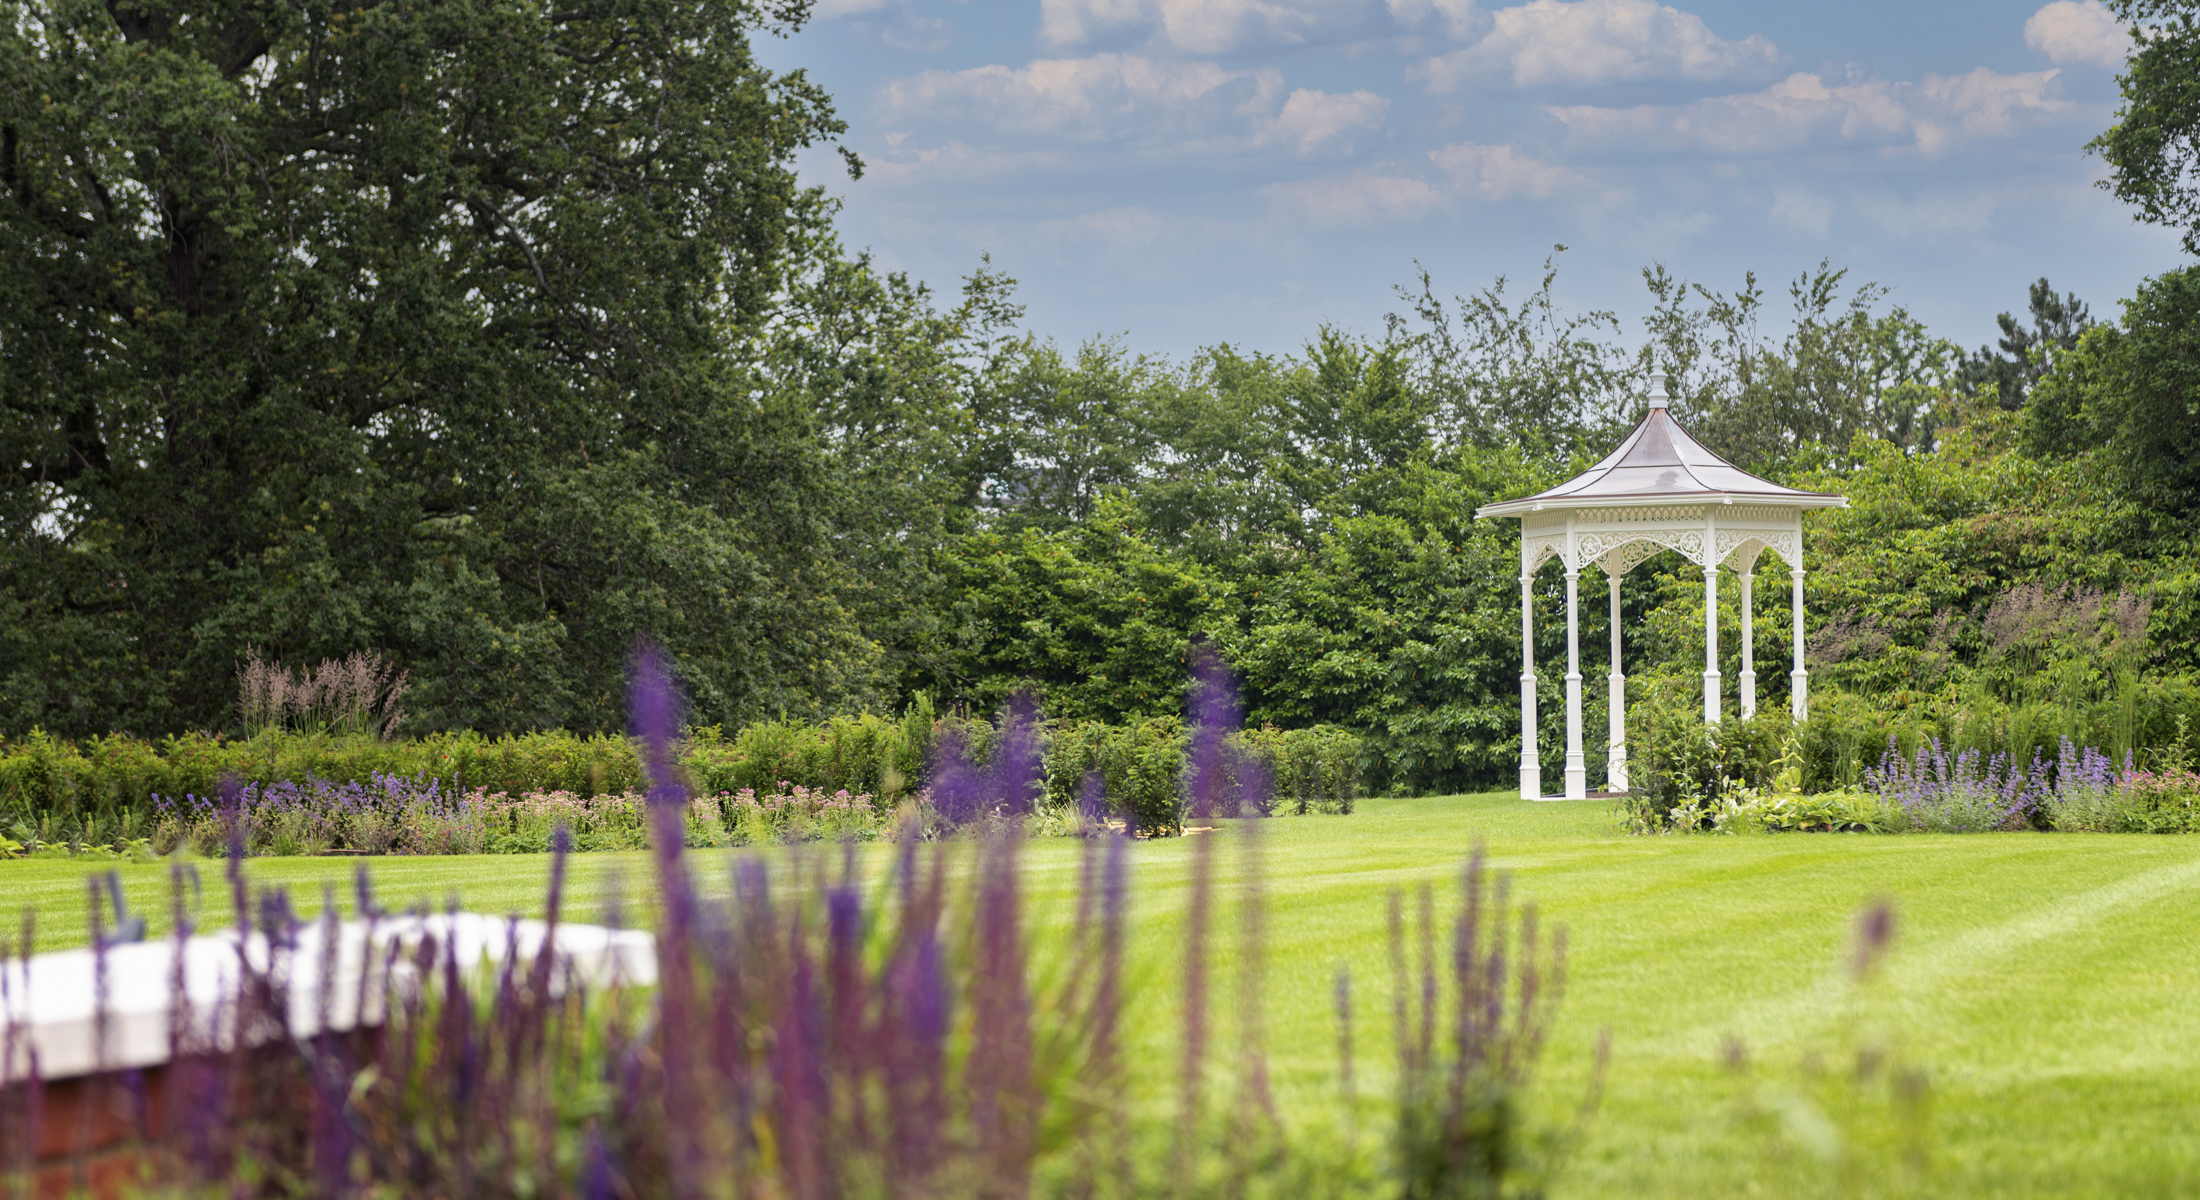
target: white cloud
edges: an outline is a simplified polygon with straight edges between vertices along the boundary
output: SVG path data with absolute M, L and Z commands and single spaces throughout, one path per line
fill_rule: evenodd
M 1772 42 L 1755 34 L 1739 40 L 1721 39 L 1696 15 L 1647 0 L 1534 0 L 1490 14 L 1488 31 L 1472 46 L 1418 63 L 1410 72 L 1435 92 L 1453 91 L 1473 79 L 1507 77 L 1519 87 L 1559 84 L 1591 85 L 1644 80 L 1711 81 L 1764 78 L 1784 60 Z
M 1305 89 L 1294 90 L 1275 119 L 1268 123 L 1255 139 L 1266 145 L 1269 141 L 1292 145 L 1298 155 L 1305 158 L 1328 148 L 1350 153 L 1352 133 L 1380 129 L 1389 101 L 1375 93 L 1363 90 L 1345 94 L 1331 94 Z
M 1510 145 L 1484 145 L 1466 141 L 1431 152 L 1428 157 L 1447 176 L 1455 191 L 1471 193 L 1485 200 L 1504 200 L 1525 196 L 1545 199 L 1566 186 L 1586 186 L 1586 181 L 1576 173 L 1523 154 Z
M 1418 30 L 1434 22 L 1449 40 L 1463 42 L 1484 36 L 1491 24 L 1491 17 L 1473 0 L 1386 0 L 1386 6 L 1395 23 L 1408 30 Z
M 1453 208 L 1466 201 L 1494 202 L 1525 198 L 1545 199 L 1560 194 L 1589 191 L 1589 181 L 1577 173 L 1527 155 L 1510 146 L 1461 142 L 1429 153 L 1426 157 L 1439 173 L 1433 180 L 1412 166 L 1395 163 L 1350 174 L 1273 184 L 1261 190 L 1273 205 L 1300 221 L 1318 225 L 1389 225 L 1417 219 L 1439 209 Z
M 1823 237 L 1828 231 L 1837 207 L 1836 198 L 1820 189 L 1788 186 L 1776 189 L 1769 216 L 1774 222 Z
M 1221 125 L 1272 112 L 1280 100 L 1284 80 L 1277 69 L 1231 70 L 1209 62 L 1178 62 L 1131 55 L 1103 54 L 1085 58 L 1036 60 L 1021 69 L 992 65 L 952 72 L 934 70 L 890 83 L 883 94 L 887 107 L 897 116 L 986 125 L 998 131 L 1055 135 L 1090 141 L 1201 135 Z
M 1318 225 L 1389 225 L 1419 218 L 1445 204 L 1446 198 L 1436 185 L 1423 179 L 1380 171 L 1271 184 L 1261 189 L 1261 194 L 1280 209 L 1305 222 Z
M 906 135 L 888 134 L 889 152 L 885 155 L 865 155 L 865 178 L 891 184 L 946 180 L 964 184 L 1005 179 L 1033 169 L 1055 169 L 1068 164 L 1069 156 L 1058 152 L 1038 151 L 1005 151 L 981 149 L 960 141 L 951 141 L 941 146 L 904 149 Z
M 2024 24 L 2025 41 L 2057 64 L 2086 64 L 2113 67 L 2122 65 L 2132 43 L 2127 29 L 2097 0 L 2054 0 L 2040 8 Z
M 897 49 L 926 53 L 936 52 L 954 43 L 956 36 L 953 27 L 944 20 L 908 14 L 901 21 L 887 27 L 880 35 L 885 43 Z
M 1305 158 L 1320 153 L 1350 153 L 1352 134 L 1380 129 L 1389 101 L 1369 91 L 1335 94 L 1301 88 L 1285 96 L 1282 74 L 1272 67 L 1236 71 L 1213 63 L 1164 60 L 1134 55 L 1102 54 L 1084 58 L 1037 60 L 1018 70 L 996 64 L 957 72 L 929 71 L 887 85 L 885 104 L 899 118 L 985 126 L 1002 133 L 1051 136 L 1086 142 L 1125 142 L 1177 152 L 1229 153 L 1280 145 Z
M 1692 150 L 1726 154 L 1763 154 L 1827 144 L 1912 145 L 1929 154 L 1943 152 L 1961 139 L 2006 136 L 2028 121 L 2066 110 L 2070 105 L 2053 94 L 2057 70 L 2007 75 L 1980 68 L 1960 77 L 1929 76 L 1917 83 L 1870 80 L 1830 86 L 1817 75 L 1799 73 L 1759 92 L 1711 98 L 1685 105 L 1648 105 L 1625 108 L 1585 106 L 1552 107 L 1549 111 L 1567 125 L 1570 141 L 1580 144 L 1658 151 Z
M 875 12 L 893 4 L 897 0 L 820 0 L 813 12 L 814 18 L 820 21 Z
M 1078 45 L 1098 35 L 1120 30 L 1148 31 L 1156 48 L 1203 54 L 1223 52 L 1252 41 L 1302 43 L 1325 28 L 1354 23 L 1372 9 L 1371 0 L 1041 0 L 1041 38 L 1051 45 Z

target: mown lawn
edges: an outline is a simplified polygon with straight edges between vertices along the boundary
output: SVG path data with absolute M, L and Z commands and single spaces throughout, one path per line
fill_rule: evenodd
M 1571 984 L 1538 1101 L 1548 1115 L 1567 1112 L 1583 1087 L 1598 1030 L 1614 1041 L 1606 1095 L 1559 1195 L 1704 1197 L 1830 1190 L 1883 1191 L 1904 1182 L 1932 1195 L 2144 1196 L 2200 1192 L 2200 838 L 2068 835 L 1623 838 L 1597 803 L 1537 804 L 1484 796 L 1368 802 L 1357 816 L 1264 822 L 1271 965 L 1267 998 L 1275 1074 L 1290 1121 L 1331 1120 L 1336 1062 L 1333 980 L 1341 963 L 1356 980 L 1363 1089 L 1377 1089 L 1390 1035 L 1385 894 L 1434 879 L 1449 909 L 1455 870 L 1479 838 L 1523 894 L 1571 931 Z M 1158 1084 L 1173 1064 L 1175 958 L 1194 839 L 1139 844 L 1132 852 L 1141 1043 Z M 384 902 L 442 901 L 455 892 L 476 910 L 535 910 L 547 866 L 543 858 L 372 859 Z M 1873 1086 L 1847 1086 L 1858 1046 L 1883 1046 L 1930 1077 L 1921 1117 L 1927 1174 L 1912 1180 L 1883 1122 L 1893 1113 Z M 37 907 L 46 948 L 84 939 L 83 864 L 45 861 L 0 864 L 0 908 Z M 1899 910 L 1897 941 L 1884 974 L 1860 991 L 1845 970 L 1856 913 L 1882 896 Z M 1063 919 L 1080 846 L 1050 841 L 1030 848 L 1028 879 L 1044 925 Z M 252 860 L 253 880 L 288 883 L 309 912 L 327 880 L 348 900 L 351 860 Z M 632 893 L 647 881 L 646 857 L 602 855 L 573 860 L 580 909 L 597 913 L 617 878 Z M 134 904 L 165 925 L 166 867 L 122 866 Z M 1225 888 L 1234 886 L 1244 834 L 1226 826 L 1212 844 Z M 224 911 L 219 863 L 203 863 L 209 910 Z M 1746 1076 L 1724 1065 L 1729 1038 L 1745 1049 Z M 1842 1171 L 1816 1157 L 1836 1144 L 1851 1146 Z M 885 862 L 877 847 L 863 856 L 869 871 Z

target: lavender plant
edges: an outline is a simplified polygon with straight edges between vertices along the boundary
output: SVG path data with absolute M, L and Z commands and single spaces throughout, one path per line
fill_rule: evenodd
M 1217 936 L 1216 833 L 1197 836 L 1191 913 L 1184 943 L 1183 1043 L 1174 1120 L 1140 1101 L 1160 1081 L 1138 1079 L 1127 1046 L 1128 839 L 1109 832 L 1084 839 L 1063 971 L 1036 967 L 1019 850 L 1036 781 L 1036 711 L 1018 709 L 989 765 L 938 764 L 973 838 L 925 842 L 905 827 L 883 886 L 863 885 L 853 847 L 733 858 L 722 900 L 696 885 L 689 826 L 695 808 L 672 753 L 678 706 L 664 665 L 646 652 L 634 663 L 631 713 L 650 785 L 640 804 L 654 853 L 656 984 L 587 983 L 557 954 L 507 955 L 489 972 L 431 937 L 368 955 L 351 1008 L 379 1018 L 332 1031 L 334 960 L 322 959 L 313 1028 L 294 1028 L 291 986 L 306 927 L 279 888 L 253 892 L 244 873 L 255 802 L 237 785 L 212 804 L 227 816 L 226 872 L 239 936 L 235 994 L 213 1011 L 192 1011 L 177 978 L 169 1066 L 139 1095 L 140 1114 L 170 1113 L 164 1137 L 141 1162 L 157 1191 L 206 1196 L 827 1197 L 1464 1196 L 1533 1194 L 1554 1167 L 1553 1143 L 1522 1119 L 1517 1102 L 1549 1033 L 1563 975 L 1563 937 L 1542 941 L 1531 910 L 1514 930 L 1501 885 L 1493 902 L 1480 853 L 1469 867 L 1448 975 L 1454 1017 L 1439 1037 L 1432 904 L 1424 893 L 1419 1036 L 1400 1035 L 1403 1089 L 1386 1158 L 1283 1129 L 1269 1088 L 1263 1002 L 1267 918 L 1257 818 L 1239 825 L 1235 937 Z M 1207 829 L 1220 809 L 1261 814 L 1260 777 L 1225 761 L 1239 709 L 1226 667 L 1204 660 L 1187 787 L 1194 821 Z M 0 1171 L 17 1162 L 43 1114 L 34 1063 L 29 1080 L 0 1088 Z M 1349 978 L 1338 978 L 1347 1127 L 1359 1127 L 1351 1064 Z M 571 833 L 555 828 L 547 924 L 557 929 Z M 1212 965 L 1234 964 L 1224 1042 L 1210 1017 Z M 191 934 L 188 865 L 173 874 L 178 944 Z M 356 908 L 369 936 L 385 920 L 361 867 Z M 336 946 L 335 904 L 323 902 L 321 946 Z M 966 850 L 973 856 L 964 892 L 948 863 Z M 108 926 L 95 917 L 95 951 L 109 945 Z
M 1937 738 L 1906 759 L 1891 740 L 1879 766 L 1866 772 L 1866 788 L 1901 805 L 1913 827 L 1932 832 L 1980 832 L 2024 827 L 2050 795 L 2048 771 L 2036 756 L 2030 770 L 2017 766 L 2005 753 L 1985 757 L 1976 748 L 1949 755 Z
M 406 779 L 376 773 L 368 783 L 337 783 L 311 776 L 303 783 L 239 784 L 228 802 L 189 794 L 179 798 L 152 796 L 155 821 L 148 843 L 154 853 L 167 854 L 184 845 L 205 856 L 225 853 L 231 825 L 240 825 L 247 854 L 295 855 L 338 851 L 367 854 L 546 853 L 557 828 L 568 829 L 576 850 L 641 850 L 651 845 L 646 795 L 632 791 L 593 796 L 564 791 L 530 791 L 516 795 L 479 788 L 447 791 L 433 778 Z M 783 782 L 775 789 L 694 796 L 685 803 L 682 838 L 690 848 L 826 840 L 872 840 L 888 833 L 897 816 L 866 794 L 830 793 Z
M 2121 779 L 2108 755 L 2091 746 L 2080 749 L 2066 736 L 2061 742 L 2052 785 L 2044 798 L 2048 818 L 2055 830 L 2115 832 L 2123 805 Z
M 1451 926 L 1447 987 L 1440 985 L 1433 892 L 1425 884 L 1418 893 L 1418 978 L 1409 974 L 1402 896 L 1393 892 L 1390 908 L 1390 951 L 1393 980 L 1393 1019 L 1399 1069 L 1397 1115 L 1392 1134 L 1392 1167 L 1399 1194 L 1410 1200 L 1542 1195 L 1561 1169 L 1580 1126 L 1596 1103 L 1609 1048 L 1608 1035 L 1600 1040 L 1591 1088 L 1572 1126 L 1538 1129 L 1522 1111 L 1522 1098 L 1554 1024 L 1565 981 L 1566 937 L 1562 927 L 1543 942 L 1534 905 L 1524 906 L 1514 924 L 1505 880 L 1490 882 L 1485 853 L 1477 846 L 1462 876 L 1463 907 Z M 1349 979 L 1339 976 L 1339 1016 L 1348 1015 Z M 1449 1022 L 1443 1022 L 1446 992 L 1450 998 Z

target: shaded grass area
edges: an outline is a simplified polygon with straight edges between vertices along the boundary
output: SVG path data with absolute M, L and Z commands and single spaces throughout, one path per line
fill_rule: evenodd
M 1287 1118 L 1303 1126 L 1335 1120 L 1336 1029 L 1331 990 L 1341 964 L 1355 979 L 1364 1090 L 1381 1091 L 1390 1042 L 1385 895 L 1435 880 L 1442 912 L 1452 905 L 1451 877 L 1478 838 L 1524 896 L 1571 929 L 1572 980 L 1538 1102 L 1559 1118 L 1582 1093 L 1598 1029 L 1614 1037 L 1607 1094 L 1559 1194 L 1576 1196 L 1897 1193 L 1903 1184 L 1939 1196 L 2180 1194 L 2200 1187 L 2200 1003 L 2200 840 L 2099 835 L 1621 837 L 1602 804 L 1534 804 L 1486 796 L 1367 802 L 1352 818 L 1305 817 L 1263 823 L 1270 962 L 1266 999 L 1273 1071 Z M 1137 844 L 1133 852 L 1134 1038 L 1158 1103 L 1176 1054 L 1174 1000 L 1185 893 L 1198 837 Z M 1860 1042 L 1883 1046 L 1930 1075 L 1925 1127 L 1926 1174 L 1912 1179 L 1885 1141 L 1886 1112 L 1831 1123 L 1847 1147 L 1845 1172 L 1816 1157 L 1782 1098 L 1850 1095 L 1840 1084 Z M 546 859 L 504 857 L 371 860 L 384 903 L 441 902 L 456 892 L 473 910 L 534 912 L 540 905 Z M 0 906 L 38 908 L 46 948 L 84 939 L 84 864 L 43 861 L 0 864 Z M 1080 846 L 1047 840 L 1025 856 L 1036 926 L 1066 922 Z M 1883 973 L 1860 990 L 1845 969 L 1856 912 L 1882 896 L 1900 913 L 1895 947 Z M 576 856 L 576 915 L 602 916 L 610 895 L 642 892 L 649 868 L 640 855 Z M 329 880 L 348 905 L 351 861 L 257 859 L 248 865 L 255 882 L 288 884 L 308 912 Z M 1212 838 L 1226 930 L 1247 837 L 1227 822 Z M 165 928 L 166 868 L 121 866 L 133 903 Z M 211 918 L 227 913 L 219 862 L 201 863 Z M 1746 1081 L 1724 1064 L 1732 1038 L 1752 1065 Z M 811 851 L 804 870 L 835 869 L 838 851 Z M 1224 936 L 1214 975 L 1226 985 L 1234 951 Z M 861 870 L 883 871 L 885 847 L 860 852 Z M 1217 999 L 1220 1044 L 1230 1045 L 1227 995 Z M 696 864 L 706 887 L 725 877 L 707 856 Z

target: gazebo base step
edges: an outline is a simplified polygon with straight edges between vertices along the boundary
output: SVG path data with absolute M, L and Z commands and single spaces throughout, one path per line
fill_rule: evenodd
M 1616 792 L 1597 790 L 1590 791 L 1580 799 L 1591 800 L 1606 800 L 1626 796 L 1628 792 Z M 1561 795 L 1546 795 L 1535 798 L 1540 802 L 1564 801 L 1572 798 Z

